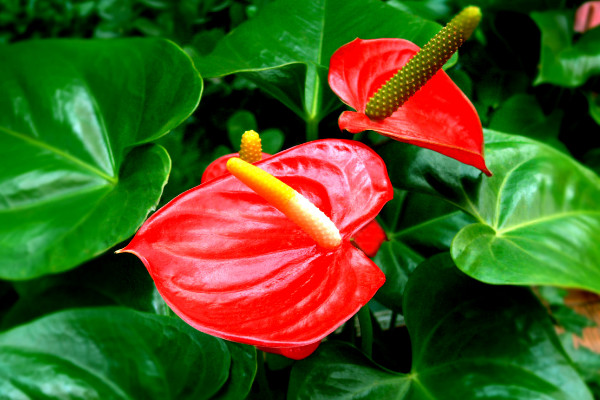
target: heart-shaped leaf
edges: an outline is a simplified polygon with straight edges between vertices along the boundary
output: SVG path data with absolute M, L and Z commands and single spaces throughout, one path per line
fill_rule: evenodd
M 152 315 L 119 308 L 99 308 L 65 311 L 56 313 L 0 334 L 0 393 L 9 398 L 45 398 L 128 399 L 208 399 L 220 389 L 228 379 L 231 360 L 229 351 L 224 341 L 198 332 L 177 318 Z
M 163 148 L 145 144 L 163 135 L 187 117 L 197 107 L 203 84 L 190 59 L 174 43 L 152 39 L 129 39 L 110 41 L 59 40 L 26 42 L 0 47 L 0 107 L 4 110 L 0 117 L 0 156 L 4 161 L 0 176 L 0 234 L 3 238 L 0 248 L 0 277 L 8 279 L 25 279 L 69 269 L 97 255 L 130 236 L 157 204 L 170 169 L 170 159 Z
M 575 41 L 573 28 L 574 20 L 574 13 L 570 10 L 562 11 L 554 10 L 543 12 L 532 12 L 531 16 L 539 28 L 542 34 L 540 62 L 540 69 L 534 84 L 548 83 L 568 87 L 578 87 L 585 83 L 590 76 L 600 74 L 600 29 L 593 29 L 585 33 Z
M 475 218 L 477 223 L 464 227 L 453 240 L 451 252 L 458 267 L 470 276 L 489 283 L 575 287 L 600 292 L 600 269 L 596 263 L 600 258 L 600 191 L 600 178 L 567 155 L 539 142 L 522 137 L 486 131 L 486 159 L 494 177 L 487 178 L 455 161 L 426 150 L 395 143 L 385 146 L 381 153 L 388 166 L 393 183 L 399 187 L 435 194 L 458 206 Z
M 413 352 L 412 368 L 410 374 L 401 374 L 381 367 L 350 345 L 333 342 L 323 343 L 313 356 L 295 364 L 292 372 L 288 399 L 337 398 L 370 399 L 377 398 L 447 400 L 474 399 L 513 399 L 518 400 L 547 399 L 592 399 L 591 394 L 562 348 L 546 311 L 528 289 L 486 285 L 469 278 L 456 269 L 448 255 L 444 254 L 432 258 L 417 268 L 408 285 L 404 303 L 406 323 L 410 334 Z
M 326 0 L 312 1 L 280 0 L 264 7 L 256 17 L 241 25 L 222 40 L 208 57 L 198 60 L 197 64 L 204 77 L 216 77 L 237 73 L 252 81 L 280 101 L 306 121 L 318 121 L 340 104 L 327 86 L 327 75 L 329 59 L 337 48 L 357 37 L 365 38 L 393 37 L 403 38 L 422 45 L 440 29 L 440 25 L 400 11 L 379 1 L 371 0 L 346 1 L 342 0 Z

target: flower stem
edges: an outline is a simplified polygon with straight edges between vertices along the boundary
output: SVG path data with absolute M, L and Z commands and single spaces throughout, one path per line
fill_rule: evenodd
M 361 336 L 361 349 L 367 356 L 371 357 L 372 353 L 373 335 L 373 328 L 371 319 L 370 310 L 368 304 L 366 304 L 358 311 L 358 317 L 360 326 Z
M 317 140 L 319 136 L 318 134 L 318 130 L 319 120 L 316 118 L 311 118 L 306 121 L 306 141 L 309 142 L 315 140 Z

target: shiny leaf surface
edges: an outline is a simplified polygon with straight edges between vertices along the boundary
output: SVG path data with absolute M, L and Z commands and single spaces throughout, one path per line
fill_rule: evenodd
M 56 313 L 6 332 L 0 335 L 0 392 L 9 398 L 136 399 L 208 399 L 219 390 L 228 378 L 231 359 L 228 348 L 222 340 L 198 332 L 178 319 L 147 314 L 119 308 L 99 308 L 67 311 Z
M 252 81 L 284 104 L 305 120 L 319 120 L 339 104 L 327 86 L 327 71 L 329 59 L 336 49 L 355 38 L 401 37 L 422 45 L 440 29 L 439 25 L 400 11 L 379 1 L 369 0 L 352 1 L 336 0 L 303 1 L 281 0 L 269 4 L 254 18 L 240 26 L 221 41 L 210 55 L 197 61 L 198 67 L 205 77 L 223 76 L 236 73 Z
M 463 227 L 452 243 L 451 253 L 458 267 L 470 276 L 488 283 L 574 287 L 600 292 L 600 270 L 597 265 L 600 254 L 600 203 L 600 178 L 567 155 L 531 139 L 486 131 L 486 157 L 494 176 L 488 179 L 451 160 L 437 155 L 427 150 L 394 144 L 383 149 L 382 154 L 392 172 L 390 177 L 396 185 L 437 195 L 460 207 L 476 219 L 477 223 Z
M 600 29 L 592 29 L 574 41 L 574 16 L 572 11 L 555 11 L 533 12 L 531 16 L 539 28 L 542 34 L 540 68 L 534 84 L 549 83 L 566 87 L 577 87 L 583 85 L 591 76 L 600 74 Z
M 356 110 L 343 112 L 339 119 L 340 129 L 355 133 L 371 130 L 400 141 L 431 149 L 475 167 L 489 174 L 483 158 L 483 135 L 480 120 L 471 102 L 442 70 L 438 71 L 421 89 L 389 117 L 377 120 L 369 118 L 365 113 L 367 103 L 374 93 L 418 52 L 418 46 L 406 40 L 398 39 L 389 39 L 367 40 L 356 39 L 337 50 L 331 58 L 328 80 L 332 90 L 339 96 L 342 101 Z
M 393 194 L 383 162 L 371 149 L 357 142 L 338 140 L 321 140 L 300 145 L 260 161 L 255 164 L 286 183 L 306 197 L 329 217 L 341 232 L 342 245 L 333 251 L 321 248 L 303 231 L 280 212 L 230 174 L 212 180 L 179 196 L 156 213 L 148 220 L 124 250 L 134 253 L 145 263 L 160 293 L 173 310 L 191 325 L 209 334 L 240 342 L 268 347 L 297 347 L 317 342 L 349 318 L 370 299 L 383 282 L 383 274 L 363 253 L 352 246 L 350 239 L 356 232 L 373 219 Z
M 170 160 L 163 148 L 150 145 L 140 146 L 161 136 L 177 125 L 193 111 L 199 101 L 202 83 L 189 58 L 174 44 L 161 40 L 130 39 L 114 41 L 34 41 L 0 47 L 0 106 L 4 111 L 0 117 L 0 157 L 4 160 L 0 175 L 0 234 L 4 239 L 0 245 L 0 277 L 8 279 L 26 279 L 67 270 L 99 254 L 131 235 L 157 203 L 170 169 Z
M 432 258 L 417 268 L 408 285 L 404 305 L 406 322 L 410 333 L 413 351 L 412 369 L 410 374 L 400 374 L 381 367 L 349 345 L 332 342 L 324 343 L 313 356 L 296 364 L 292 372 L 288 399 L 332 399 L 337 398 L 370 399 L 375 398 L 448 400 L 473 399 L 516 399 L 520 400 L 561 399 L 593 399 L 590 393 L 562 348 L 545 310 L 528 290 L 514 287 L 486 285 L 469 278 L 456 269 L 448 255 L 444 254 Z

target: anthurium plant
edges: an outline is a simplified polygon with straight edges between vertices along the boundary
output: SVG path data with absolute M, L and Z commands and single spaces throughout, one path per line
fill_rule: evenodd
M 0 399 L 574 399 L 600 399 L 600 344 L 598 338 L 600 314 L 600 34 L 598 2 L 568 1 L 356 0 L 279 0 L 82 2 L 41 0 L 26 4 L 0 5 L 0 354 Z M 572 299 L 586 297 L 586 314 Z

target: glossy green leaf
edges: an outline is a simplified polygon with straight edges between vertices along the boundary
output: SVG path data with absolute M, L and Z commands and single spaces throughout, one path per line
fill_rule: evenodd
M 132 234 L 158 202 L 170 168 L 170 159 L 163 148 L 145 144 L 160 137 L 185 119 L 197 106 L 202 88 L 202 82 L 190 59 L 173 43 L 162 40 L 131 39 L 110 41 L 57 40 L 24 42 L 0 48 L 0 106 L 4 111 L 0 116 L 0 156 L 3 160 L 0 183 L 0 277 L 8 279 L 26 279 L 67 270 L 103 252 Z
M 562 348 L 544 308 L 527 289 L 504 286 L 489 286 L 469 278 L 456 269 L 448 255 L 444 254 L 432 258 L 417 268 L 408 285 L 404 305 L 406 323 L 410 334 L 413 351 L 411 374 L 400 374 L 381 367 L 349 345 L 332 342 L 323 343 L 314 355 L 297 363 L 292 370 L 288 399 L 334 399 L 341 398 L 364 399 L 426 399 L 431 400 L 496 399 L 535 400 L 548 399 L 576 400 L 592 399 L 590 393 Z
M 224 341 L 228 348 L 231 355 L 231 363 L 228 380 L 219 392 L 211 398 L 215 399 L 224 400 L 237 400 L 246 398 L 252 386 L 257 369 L 257 349 L 253 346 L 228 341 Z
M 177 318 L 152 315 L 119 308 L 99 308 L 59 312 L 0 334 L 0 393 L 10 399 L 33 398 L 42 399 L 210 399 L 227 380 L 230 366 L 230 354 L 224 341 L 196 331 Z
M 440 29 L 440 25 L 400 11 L 379 1 L 371 0 L 346 1 L 342 0 L 299 1 L 291 0 L 279 0 L 265 6 L 254 18 L 239 26 L 221 41 L 209 56 L 198 60 L 196 64 L 205 77 L 217 77 L 232 74 L 239 74 L 255 83 L 262 89 L 279 100 L 306 121 L 318 121 L 329 112 L 340 104 L 328 87 L 327 78 L 329 59 L 336 49 L 358 37 L 363 39 L 389 37 L 405 38 L 421 46 Z
M 534 96 L 521 93 L 513 96 L 503 103 L 497 111 L 492 115 L 488 128 L 498 131 L 526 136 L 546 143 L 558 149 L 566 152 L 565 146 L 558 139 L 562 117 L 562 110 L 555 110 L 551 115 L 545 115 Z
M 575 40 L 573 27 L 574 21 L 574 14 L 572 10 L 532 12 L 531 16 L 539 28 L 542 34 L 540 64 L 539 72 L 534 84 L 548 83 L 568 87 L 578 87 L 585 83 L 590 76 L 600 74 L 600 29 L 592 29 Z
M 470 276 L 488 283 L 574 287 L 600 292 L 600 270 L 596 261 L 600 259 L 600 191 L 600 178 L 565 154 L 531 139 L 490 131 L 486 131 L 486 161 L 494 176 L 486 178 L 473 168 L 460 165 L 453 160 L 424 149 L 413 149 L 395 142 L 385 146 L 381 152 L 395 186 L 437 195 L 458 206 L 475 218 L 477 223 L 465 226 L 452 241 L 451 253 L 458 267 Z

